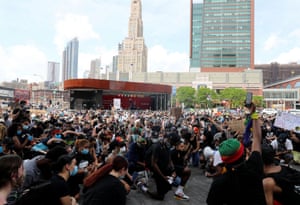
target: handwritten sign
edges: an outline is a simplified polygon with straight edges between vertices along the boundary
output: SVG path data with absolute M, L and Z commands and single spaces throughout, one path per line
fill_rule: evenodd
M 274 124 L 274 126 L 281 128 L 283 128 L 287 130 L 294 130 L 298 132 L 300 131 L 300 117 L 289 113 L 283 112 L 277 114 Z

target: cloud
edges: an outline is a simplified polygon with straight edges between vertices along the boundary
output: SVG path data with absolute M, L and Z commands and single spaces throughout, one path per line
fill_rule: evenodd
M 54 42 L 56 45 L 59 53 L 61 53 L 68 42 L 74 38 L 75 37 L 77 37 L 80 41 L 92 39 L 99 39 L 100 37 L 93 29 L 92 25 L 89 21 L 89 17 L 87 16 L 78 15 L 72 14 L 68 13 L 70 14 L 62 15 L 64 16 L 58 15 L 58 19 L 55 25 L 55 27 L 56 33 L 54 38 Z
M 288 34 L 288 37 L 295 38 L 300 38 L 300 29 L 297 29 L 293 31 Z
M 277 62 L 283 64 L 294 62 L 300 62 L 300 47 L 296 47 L 294 48 L 293 48 L 287 52 L 283 53 L 282 53 L 275 59 L 270 62 Z
M 45 54 L 40 50 L 36 47 L 32 45 L 16 45 L 6 48 L 5 48 L 0 45 L 0 67 L 2 71 L 6 71 L 1 73 L 0 77 L 0 81 L 10 81 L 17 78 L 22 79 L 28 79 L 30 82 L 35 81 L 41 81 L 46 80 L 47 66 L 47 58 Z
M 275 34 L 271 34 L 271 36 L 269 36 L 269 38 L 265 41 L 264 46 L 264 50 L 266 50 L 267 51 L 272 49 L 276 47 L 280 44 L 281 41 L 279 37 Z
M 172 52 L 169 51 L 159 45 L 158 45 L 151 47 L 148 52 L 148 72 L 162 71 L 165 72 L 188 72 L 189 68 L 189 58 L 187 54 L 186 53 Z

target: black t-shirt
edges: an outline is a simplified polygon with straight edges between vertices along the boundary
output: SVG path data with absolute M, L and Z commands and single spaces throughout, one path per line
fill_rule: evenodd
M 234 170 L 229 170 L 224 174 L 214 180 L 211 186 L 206 200 L 208 205 L 224 205 L 222 204 L 231 205 L 266 205 L 263 187 L 262 183 L 263 175 L 263 164 L 261 156 L 259 152 L 253 151 L 249 158 L 249 159 L 240 166 Z
M 88 188 L 84 188 L 82 197 L 83 197 L 82 201 L 82 205 L 125 205 L 126 203 L 126 191 L 123 184 L 120 181 L 120 180 L 115 177 L 111 175 L 108 175 L 103 178 L 94 183 L 95 184 Z
M 265 177 L 270 177 L 274 179 L 276 183 L 276 185 L 280 187 L 283 191 L 280 193 L 274 193 L 274 198 L 282 204 L 285 205 L 296 204 L 300 204 L 300 196 L 299 194 L 295 192 L 294 187 L 295 180 L 298 180 L 298 178 L 293 178 L 297 175 L 298 177 L 299 175 L 296 170 L 293 169 L 289 167 L 283 166 L 281 166 L 281 171 L 279 172 L 267 174 Z
M 169 167 L 171 158 L 170 157 L 170 152 L 168 148 L 162 144 L 160 143 L 155 143 L 157 144 L 152 144 L 154 145 L 153 149 L 153 153 L 152 157 L 157 161 L 157 164 L 162 173 L 166 176 L 170 175 L 170 169 Z
M 39 138 L 43 133 L 43 129 L 39 127 L 32 127 L 30 131 L 32 134 L 34 138 Z
M 77 164 L 79 168 L 84 168 L 88 166 L 88 165 L 93 163 L 94 161 L 94 159 L 90 153 L 86 154 L 76 153 L 76 156 L 75 156 Z
M 78 173 L 74 176 L 71 176 L 67 182 L 70 188 L 71 197 L 72 196 L 74 196 L 80 192 L 80 184 L 83 184 L 83 182 L 85 175 L 84 173 Z M 94 159 L 90 153 L 86 154 L 76 153 L 75 157 L 79 169 L 84 169 L 94 161 Z
M 51 179 L 51 182 L 53 190 L 53 200 L 55 201 L 55 205 L 61 205 L 60 198 L 63 197 L 70 195 L 70 193 L 69 188 L 66 182 L 62 177 L 58 175 L 54 175 Z
M 293 141 L 292 140 L 293 146 L 293 150 L 296 151 L 300 152 L 300 143 L 299 142 L 297 143 Z M 298 133 L 296 133 L 296 137 L 300 140 L 300 134 Z
M 176 169 L 176 167 L 183 168 L 185 165 L 185 161 L 184 156 L 185 158 L 185 152 L 181 152 L 175 149 L 171 150 L 171 157 L 173 164 Z
M 171 151 L 171 158 L 177 175 L 181 177 L 185 166 L 185 159 L 184 159 L 186 152 L 182 152 L 175 149 L 174 149 L 172 150 Z

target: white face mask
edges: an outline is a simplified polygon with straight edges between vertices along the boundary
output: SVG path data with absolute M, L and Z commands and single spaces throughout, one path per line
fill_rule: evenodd
M 152 143 L 157 143 L 159 140 L 159 138 L 151 138 Z
M 126 147 L 124 146 L 120 148 L 120 151 L 121 153 L 126 152 Z

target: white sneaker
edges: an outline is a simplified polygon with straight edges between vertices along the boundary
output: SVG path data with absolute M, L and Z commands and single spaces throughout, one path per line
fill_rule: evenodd
M 189 195 L 188 197 L 185 193 L 184 195 L 184 192 L 175 192 L 174 197 L 176 198 L 174 199 L 181 200 L 189 200 Z
M 137 185 L 138 190 L 141 192 L 145 193 L 149 190 L 148 189 L 142 182 L 138 182 Z

